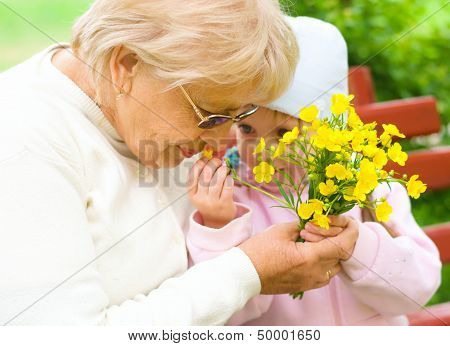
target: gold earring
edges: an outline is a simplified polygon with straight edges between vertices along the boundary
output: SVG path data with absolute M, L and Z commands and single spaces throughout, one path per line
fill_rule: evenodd
M 118 100 L 124 95 L 123 90 L 120 90 L 119 94 L 117 94 L 116 98 L 116 102 Z

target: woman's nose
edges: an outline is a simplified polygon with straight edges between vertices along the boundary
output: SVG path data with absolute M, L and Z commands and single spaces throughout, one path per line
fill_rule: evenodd
M 224 124 L 211 129 L 204 130 L 200 137 L 200 138 L 210 146 L 217 152 L 220 154 L 224 154 L 227 148 L 231 145 L 232 141 L 229 135 L 231 126 L 232 125 L 231 121 Z

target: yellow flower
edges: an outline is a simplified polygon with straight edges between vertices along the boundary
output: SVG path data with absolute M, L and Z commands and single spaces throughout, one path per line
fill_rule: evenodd
M 380 141 L 383 146 L 388 146 L 391 142 L 391 136 L 385 132 L 383 132 L 383 133 L 380 137 Z
M 333 130 L 328 127 L 329 126 L 324 124 L 317 129 L 317 134 L 311 138 L 311 142 L 318 148 L 322 149 L 325 148 L 330 151 L 334 152 L 338 152 L 342 149 L 341 145 L 343 141 L 343 136 L 339 130 Z
M 365 138 L 364 137 L 363 133 L 359 131 L 354 131 L 353 134 L 353 138 L 351 144 L 353 150 L 359 152 L 363 149 L 362 144 L 363 143 Z
M 314 213 L 314 215 L 313 222 L 319 226 L 325 229 L 329 229 L 329 220 L 327 216 L 318 213 Z
M 367 131 L 366 135 L 367 141 L 368 139 L 368 144 L 371 145 L 376 146 L 378 141 L 377 134 L 376 130 L 369 130 L 371 131 Z
M 327 149 L 334 152 L 341 151 L 342 147 L 344 147 L 348 145 L 349 141 L 351 141 L 353 137 L 353 133 L 351 132 L 352 131 L 335 129 L 330 131 L 328 139 L 326 146 Z
M 353 139 L 354 132 L 346 130 L 341 130 L 343 131 L 339 131 L 339 138 L 341 142 L 341 144 L 345 145 Z
M 360 118 L 357 114 L 354 107 L 350 106 L 349 109 L 349 113 L 347 121 L 349 126 L 354 129 L 357 128 L 361 127 L 363 124 L 363 123 Z
M 364 124 L 362 128 L 363 130 L 368 131 L 374 131 L 375 129 L 375 135 L 376 133 L 377 122 L 375 121 L 373 122 Z
M 299 118 L 304 121 L 307 122 L 313 122 L 317 117 L 319 113 L 319 112 L 318 108 L 314 105 L 312 105 L 302 109 L 299 114 Z
M 300 203 L 300 204 L 297 211 L 299 216 L 304 220 L 308 220 L 314 213 L 317 214 L 322 214 L 323 209 L 324 205 L 322 201 L 316 199 L 312 199 L 304 203 Z
M 381 169 L 382 168 L 387 164 L 388 158 L 387 160 L 387 155 L 384 150 L 378 148 L 378 149 L 373 157 L 373 162 L 377 168 Z
M 280 141 L 272 157 L 272 159 L 274 159 L 284 154 L 285 150 L 285 143 L 281 141 Z
M 381 170 L 380 173 L 380 178 L 383 179 L 387 179 L 389 175 L 387 171 L 383 170 Z
M 389 124 L 382 124 L 383 130 L 384 128 L 384 133 L 385 133 L 391 136 L 397 136 L 395 137 L 405 138 L 405 135 L 399 132 L 399 129 L 395 126 L 397 125 Z
M 311 129 L 313 130 L 317 130 L 321 125 L 321 121 L 317 119 L 315 121 L 314 119 L 311 125 Z
M 326 150 L 327 148 L 328 150 L 334 152 L 338 152 L 342 150 L 341 146 L 330 142 L 328 142 L 326 146 Z
M 360 170 L 363 171 L 375 171 L 375 167 L 373 163 L 368 160 L 368 159 L 365 158 L 361 160 L 360 165 Z
M 362 147 L 362 151 L 364 155 L 365 156 L 371 158 L 377 153 L 378 149 L 375 145 L 373 145 L 369 144 Z
M 350 102 L 354 97 L 354 95 L 335 94 L 333 95 L 332 96 L 332 101 L 331 110 L 334 115 L 338 115 L 342 114 L 347 110 L 348 110 L 350 106 Z
M 360 193 L 369 194 L 378 184 L 378 177 L 376 172 L 375 165 L 367 159 L 363 159 L 360 163 L 360 170 L 357 176 L 358 180 L 355 189 Z
M 417 180 L 419 176 L 417 175 L 412 175 L 406 185 L 409 196 L 410 196 L 415 199 L 419 198 L 420 194 L 426 191 L 427 187 L 425 183 L 424 185 L 423 182 L 419 180 Z
M 392 208 L 387 202 L 386 200 L 378 205 L 377 206 L 375 211 L 377 220 L 381 222 L 385 222 L 389 220 L 390 215 L 392 212 Z
M 209 149 L 205 147 L 202 152 L 202 156 L 208 159 L 209 160 L 211 160 L 213 156 L 213 151 L 214 153 L 213 149 Z
M 263 161 L 253 168 L 253 172 L 255 175 L 255 181 L 259 183 L 263 182 L 268 183 L 272 180 L 272 176 L 274 175 L 275 171 L 274 167 L 268 163 Z
M 281 140 L 282 142 L 286 144 L 290 144 L 297 139 L 299 134 L 299 130 L 297 126 L 295 126 L 292 130 L 285 133 L 284 134 Z
M 322 211 L 324 207 L 324 203 L 321 201 L 317 199 L 311 199 L 307 201 L 309 202 L 308 203 L 312 204 L 314 207 L 315 212 L 320 213 L 322 213 Z
M 343 196 L 346 201 L 350 201 L 357 200 L 352 194 L 344 194 Z
M 398 143 L 394 143 L 388 150 L 388 155 L 391 160 L 397 163 L 401 166 L 404 166 L 406 161 L 408 157 L 407 153 L 403 152 L 402 149 L 401 145 Z
M 394 136 L 402 138 L 405 138 L 405 135 L 399 132 L 398 128 L 395 125 L 391 124 L 382 124 L 384 131 L 380 137 L 380 141 L 383 146 L 387 146 L 390 145 L 392 137 Z
M 321 182 L 319 185 L 319 190 L 322 195 L 327 196 L 332 194 L 336 192 L 337 190 L 337 186 L 335 185 L 333 180 L 326 180 L 326 183 Z
M 350 153 L 346 151 L 342 151 L 342 154 L 344 158 L 346 161 L 350 161 L 351 159 L 351 155 Z
M 326 149 L 329 149 L 327 150 L 334 152 L 338 152 L 342 150 L 341 146 L 336 144 L 329 141 L 326 145 Z
M 332 178 L 336 177 L 338 180 L 351 179 L 353 175 L 352 174 L 351 172 L 347 170 L 344 166 L 338 163 L 336 163 L 330 165 L 326 167 L 326 175 L 328 178 Z
M 262 137 L 261 136 L 260 140 L 253 153 L 254 155 L 257 154 L 262 153 L 265 148 L 266 147 L 264 138 Z
M 301 203 L 298 208 L 298 214 L 300 217 L 301 218 L 305 220 L 309 219 L 314 212 L 313 206 L 307 203 Z
M 323 124 L 316 129 L 316 134 L 309 139 L 311 143 L 319 148 L 324 148 L 327 142 L 329 136 L 330 130 L 327 124 Z
M 366 199 L 366 195 L 359 190 L 354 187 L 350 187 L 344 190 L 344 194 L 343 196 L 345 200 L 350 201 L 365 201 Z

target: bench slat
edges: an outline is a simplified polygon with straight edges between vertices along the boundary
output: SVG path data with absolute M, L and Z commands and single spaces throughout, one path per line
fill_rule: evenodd
M 424 230 L 429 237 L 431 238 L 438 248 L 440 253 L 440 257 L 443 264 L 450 263 L 450 222 L 438 224 L 425 227 Z
M 427 307 L 419 311 L 408 315 L 410 325 L 415 326 L 446 326 L 450 325 L 450 302 L 447 302 Z
M 439 113 L 436 106 L 436 101 L 434 97 L 430 96 L 425 96 L 399 100 L 368 104 L 359 106 L 355 106 L 357 112 L 365 123 L 376 121 L 379 125 L 382 132 L 381 124 L 391 123 L 396 125 L 403 134 L 408 138 L 436 133 L 440 131 L 441 125 Z
M 388 163 L 384 169 L 388 171 L 392 169 L 401 174 L 407 174 L 409 178 L 414 174 L 418 174 L 421 180 L 426 183 L 429 190 L 436 190 L 448 188 L 450 185 L 450 146 L 445 147 L 438 147 L 430 149 L 410 152 L 408 153 L 409 157 L 406 163 L 403 167 L 391 162 Z
M 375 93 L 372 80 L 370 68 L 366 66 L 361 66 L 357 67 L 350 67 L 348 77 L 349 89 L 349 93 L 355 95 L 354 104 L 356 106 L 374 103 L 375 101 Z

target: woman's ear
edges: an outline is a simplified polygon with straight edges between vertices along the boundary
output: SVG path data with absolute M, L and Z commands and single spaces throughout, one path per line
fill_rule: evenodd
M 127 48 L 122 46 L 118 46 L 113 49 L 111 56 L 109 66 L 110 68 L 111 80 L 113 84 L 113 87 L 117 94 L 127 94 L 131 92 L 132 88 L 133 77 L 136 75 L 138 59 L 136 54 Z

